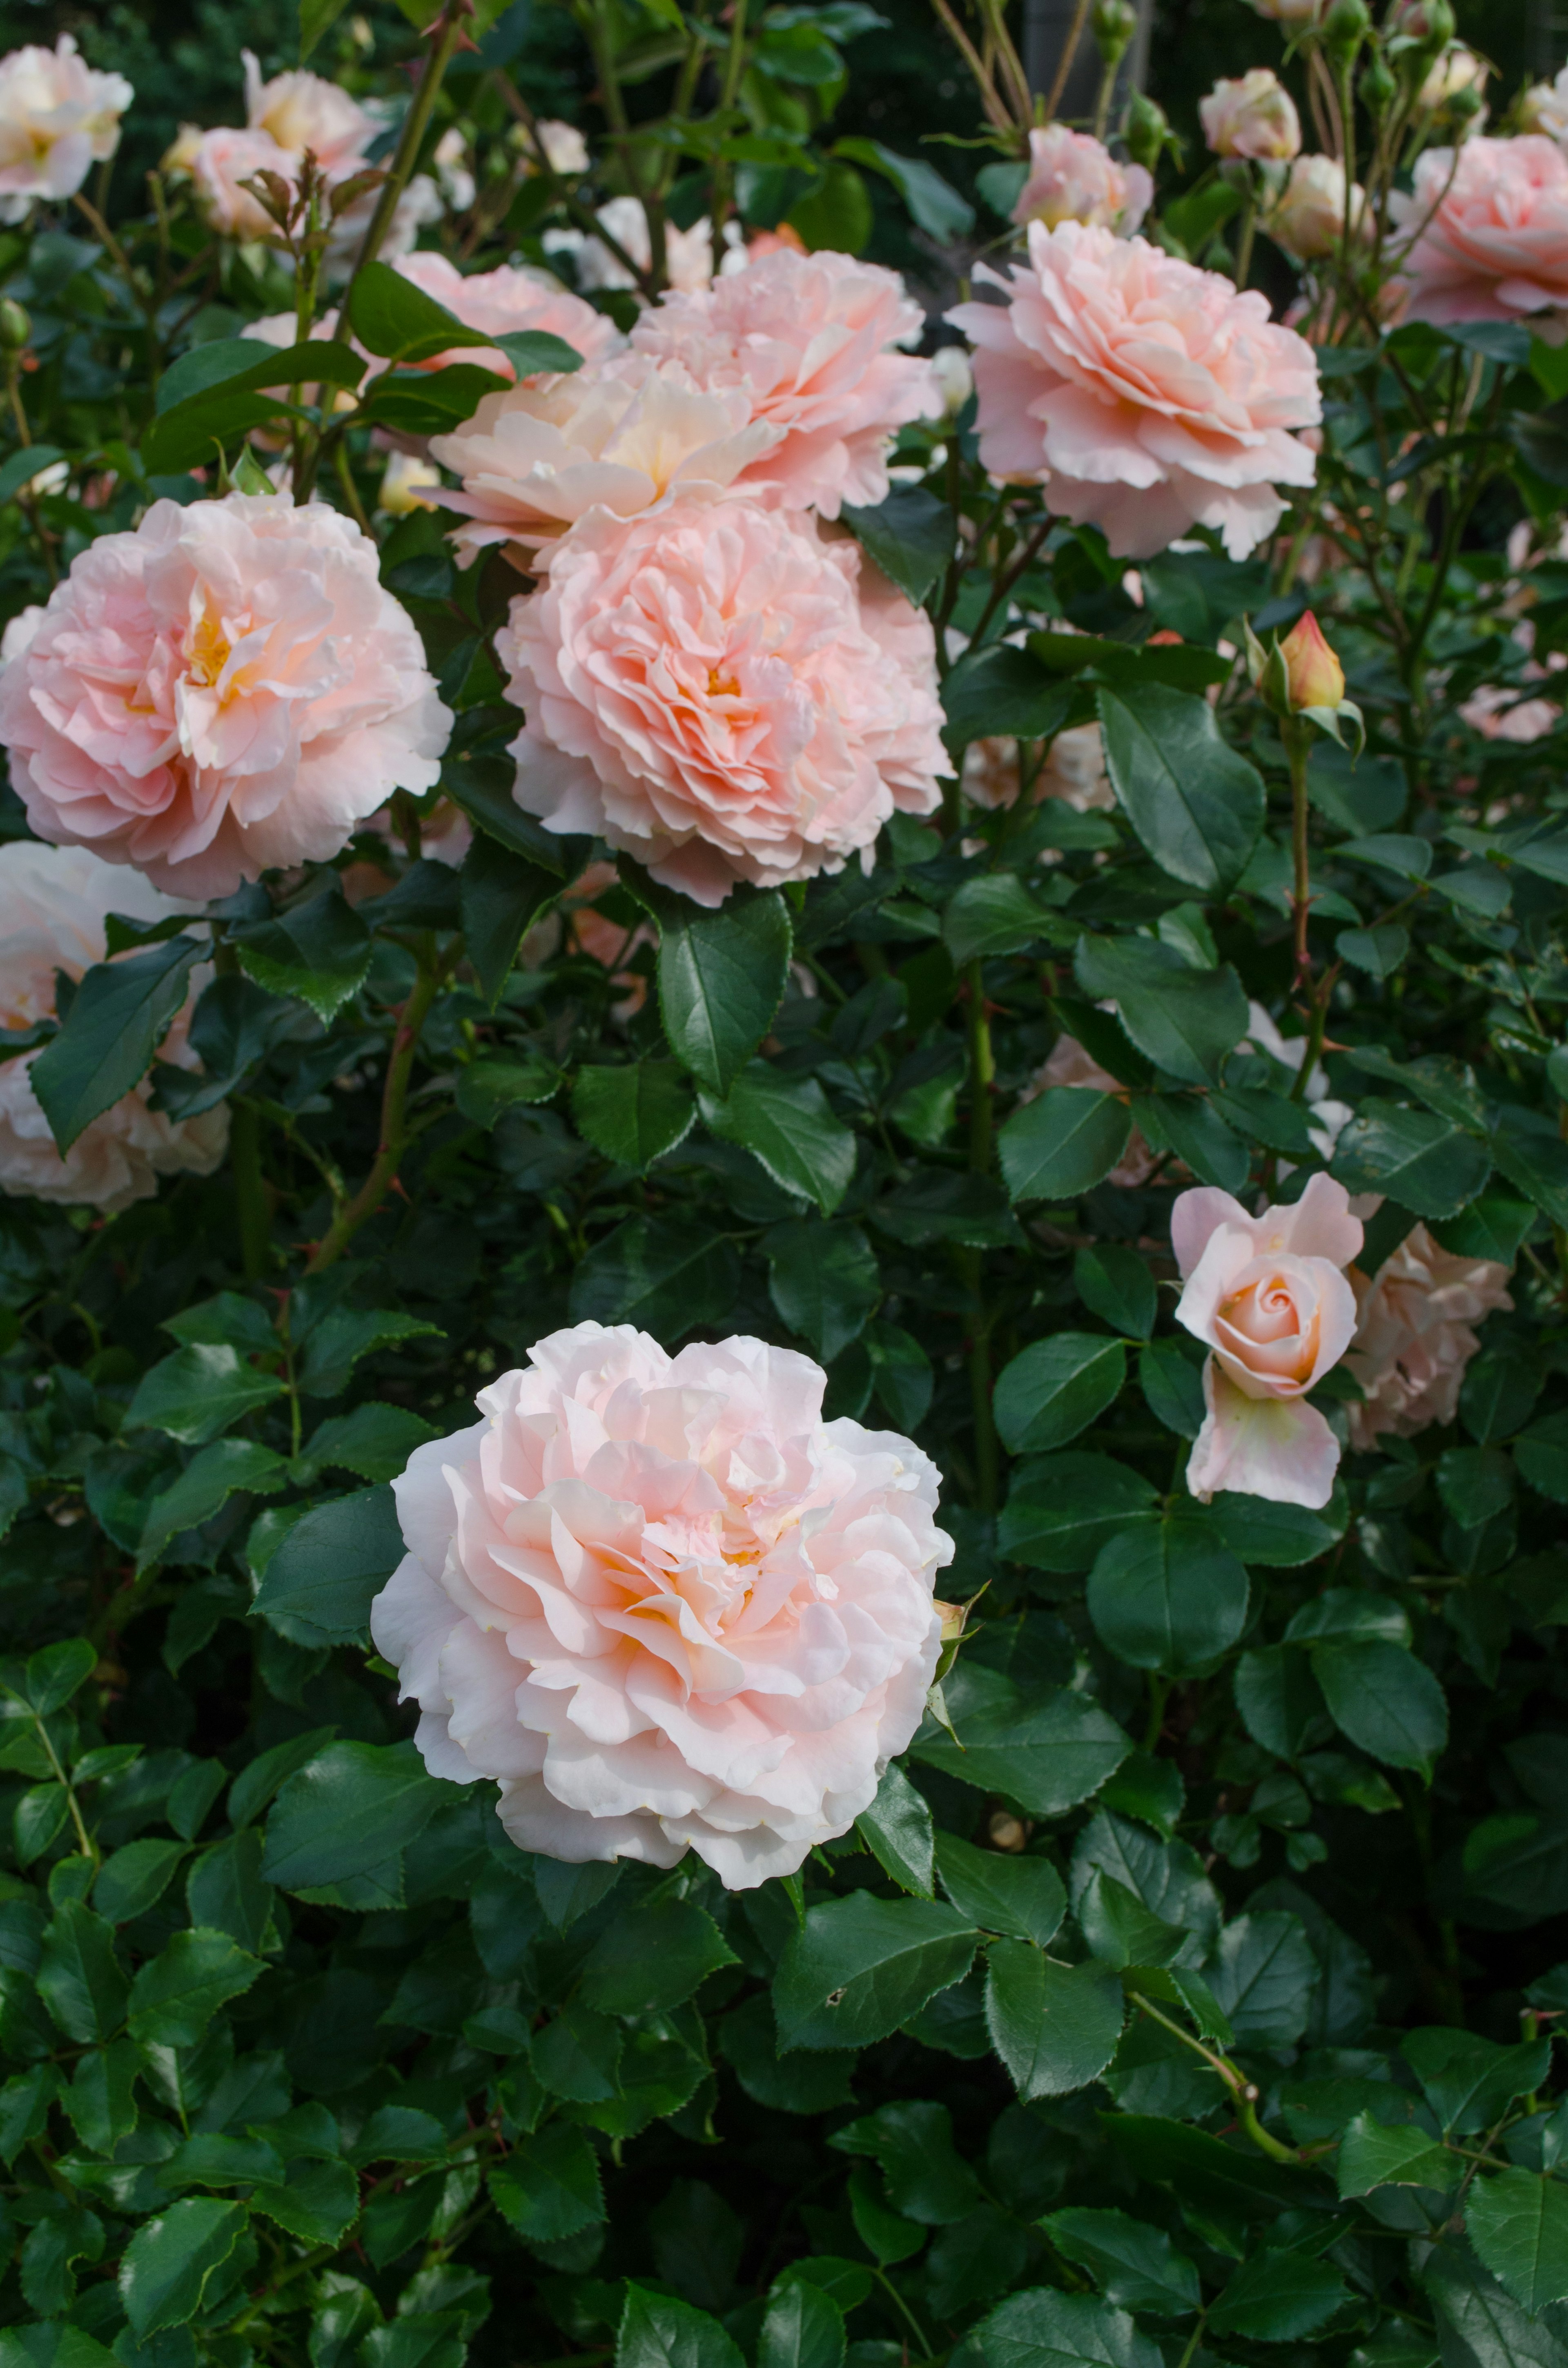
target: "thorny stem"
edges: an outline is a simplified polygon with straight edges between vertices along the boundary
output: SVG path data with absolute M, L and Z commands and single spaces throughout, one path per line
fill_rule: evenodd
M 406 1104 L 413 1064 L 426 1019 L 444 980 L 446 964 L 422 955 L 415 987 L 399 1013 L 384 1085 L 380 1138 L 376 1158 L 360 1190 L 335 1211 L 326 1233 L 313 1249 L 304 1269 L 308 1275 L 320 1272 L 341 1258 L 357 1231 L 379 1208 L 396 1178 L 398 1167 L 407 1143 Z
M 1090 0 L 1078 0 L 1044 108 L 1044 121 L 1049 122 L 1054 120 L 1089 17 Z
M 963 1266 L 973 1301 L 972 1326 L 968 1353 L 974 1439 L 977 1505 L 983 1513 L 994 1512 L 998 1499 L 1000 1454 L 992 1403 L 990 1319 L 983 1296 L 983 1252 L 977 1247 L 963 1252 Z M 979 1177 L 989 1171 L 993 1142 L 994 1061 L 981 962 L 977 959 L 969 963 L 966 975 L 971 1079 L 969 1167 Z
M 427 33 L 433 44 L 403 124 L 395 153 L 342 298 L 339 317 L 346 327 L 350 324 L 352 302 L 360 273 L 375 260 L 392 221 L 398 202 L 413 173 L 447 67 L 464 35 L 464 19 L 472 15 L 472 0 L 449 0 L 441 16 Z
M 1274 2137 L 1260 2123 L 1256 2110 L 1259 2090 L 1229 2058 L 1216 2052 L 1155 2007 L 1140 1992 L 1134 1992 L 1134 2001 L 1140 2009 L 1203 2057 L 1231 2090 L 1241 2125 L 1256 2146 L 1272 2159 L 1293 2165 L 1302 2160 L 1300 2153 Z

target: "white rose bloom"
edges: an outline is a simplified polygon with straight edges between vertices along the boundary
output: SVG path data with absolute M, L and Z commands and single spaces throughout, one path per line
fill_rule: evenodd
M 119 74 L 94 71 L 80 58 L 74 38 L 62 33 L 53 50 L 30 44 L 0 59 L 0 222 L 16 223 L 25 219 L 35 199 L 66 199 L 82 187 L 93 164 L 113 157 L 119 142 L 121 116 L 134 96 L 131 84 Z

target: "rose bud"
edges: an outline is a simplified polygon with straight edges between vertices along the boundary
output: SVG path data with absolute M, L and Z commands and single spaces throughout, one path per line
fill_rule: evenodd
M 1281 161 L 1296 157 L 1301 148 L 1301 127 L 1294 103 L 1272 70 L 1259 66 L 1235 80 L 1221 80 L 1199 106 L 1207 145 L 1218 156 Z
M 1291 713 L 1312 708 L 1336 709 L 1345 695 L 1345 676 L 1339 661 L 1324 637 L 1312 612 L 1309 609 L 1279 645 L 1287 672 L 1289 708 Z

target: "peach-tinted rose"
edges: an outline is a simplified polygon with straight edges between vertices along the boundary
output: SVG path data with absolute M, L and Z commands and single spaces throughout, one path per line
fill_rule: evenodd
M 1149 557 L 1199 523 L 1220 530 L 1230 556 L 1244 559 L 1277 524 L 1285 506 L 1275 486 L 1311 484 L 1315 458 L 1292 431 L 1321 418 L 1316 364 L 1310 347 L 1293 332 L 1270 322 L 1265 298 L 1166 255 L 1147 242 L 1068 222 L 1052 231 L 1030 225 L 1028 267 L 1014 267 L 1005 278 L 981 264 L 974 277 L 1005 290 L 1007 303 L 966 302 L 948 315 L 974 341 L 982 462 L 1002 479 L 1043 484 L 1050 507 L 1074 521 L 1100 524 L 1116 556 Z
M 1413 192 L 1391 198 L 1392 217 L 1410 240 L 1395 288 L 1403 297 L 1403 317 L 1440 325 L 1475 320 L 1511 320 L 1568 306 L 1568 157 L 1549 139 L 1535 133 L 1514 139 L 1473 138 L 1454 155 L 1452 149 L 1428 149 L 1415 162 Z
M 1365 1402 L 1348 1407 L 1352 1445 L 1367 1452 L 1385 1433 L 1404 1437 L 1455 1419 L 1465 1367 L 1481 1344 L 1473 1326 L 1497 1310 L 1511 1310 L 1508 1268 L 1496 1261 L 1463 1258 L 1442 1250 L 1424 1224 L 1417 1224 L 1372 1280 L 1353 1266 L 1350 1276 L 1358 1302 L 1358 1324 L 1345 1363 L 1364 1392 Z M 1369 1215 L 1381 1204 L 1375 1198 L 1363 1205 Z
M 582 372 L 540 379 L 483 398 L 472 418 L 451 434 L 431 439 L 433 458 L 462 480 L 461 489 L 445 493 L 443 502 L 472 522 L 455 528 L 451 540 L 464 566 L 487 547 L 504 544 L 521 568 L 538 566 L 534 553 L 594 506 L 627 518 L 678 498 L 706 502 L 723 498 L 745 468 L 782 440 L 783 429 L 752 419 L 747 392 L 739 386 L 709 393 L 698 388 L 680 366 L 632 352 Z
M 824 542 L 809 520 L 739 501 L 713 508 L 685 502 L 624 524 L 603 510 L 591 512 L 558 544 L 540 588 L 515 603 L 496 645 L 528 723 L 516 743 L 517 803 L 560 833 L 588 831 L 633 854 L 663 882 L 715 906 L 741 879 L 768 885 L 835 870 L 870 843 L 892 810 L 926 814 L 939 803 L 937 777 L 947 770 L 930 621 L 867 571 L 852 541 Z
M 157 1176 L 177 1172 L 211 1173 L 222 1158 L 228 1137 L 228 1110 L 222 1105 L 179 1123 L 148 1107 L 152 1087 L 146 1080 L 91 1122 L 62 1157 L 30 1083 L 35 1053 L 0 1062 L 0 1190 L 112 1212 L 155 1193 Z M 0 847 L 0 1027 L 18 1032 L 56 1012 L 56 972 L 74 981 L 106 958 L 106 916 L 112 910 L 146 922 L 189 908 L 156 892 L 147 881 L 82 848 L 13 840 Z M 160 1046 L 161 1060 L 186 1068 L 199 1065 L 186 1041 L 190 1008 L 211 973 L 203 967 L 193 977 L 189 998 Z
M 714 393 L 743 387 L 749 392 L 754 417 L 786 431 L 782 441 L 744 472 L 761 498 L 836 518 L 841 505 L 877 506 L 888 495 L 887 449 L 896 429 L 914 419 L 940 417 L 944 401 L 929 362 L 892 349 L 920 333 L 924 316 L 895 273 L 833 251 L 803 256 L 784 249 L 766 256 L 698 294 L 669 293 L 638 322 L 631 336 L 635 349 L 680 363 L 699 385 Z
M 1099 724 L 1093 722 L 1058 732 L 1035 779 L 1031 803 L 1056 797 L 1080 813 L 1113 809 L 1115 802 L 1106 766 L 1103 737 Z M 1015 804 L 1019 791 L 1018 745 L 1016 740 L 985 738 L 971 744 L 964 757 L 963 792 L 974 803 L 992 810 Z
M 494 337 L 519 331 L 542 331 L 562 338 L 590 362 L 603 359 L 623 343 L 614 323 L 545 274 L 525 267 L 505 265 L 484 273 L 463 275 L 442 255 L 423 250 L 396 257 L 394 267 L 402 276 L 468 325 Z M 495 348 L 454 347 L 421 362 L 417 367 L 431 371 L 453 363 L 472 363 L 511 379 L 516 376 L 510 360 Z
M 1059 122 L 1031 130 L 1028 173 L 1013 211 L 1012 221 L 1021 226 L 1039 220 L 1049 229 L 1068 220 L 1102 226 L 1126 237 L 1138 229 L 1153 197 L 1153 180 L 1143 165 L 1119 164 L 1100 141 Z
M 1338 1442 L 1325 1419 L 1304 1398 L 1349 1347 L 1357 1321 L 1355 1293 L 1343 1270 L 1360 1251 L 1364 1232 L 1343 1187 L 1322 1173 L 1312 1176 L 1299 1201 L 1252 1216 L 1231 1195 L 1207 1186 L 1179 1195 L 1172 1214 L 1172 1242 L 1184 1286 L 1176 1318 L 1210 1350 L 1203 1372 L 1207 1415 L 1188 1461 L 1187 1486 L 1200 1502 L 1227 1490 L 1317 1508 L 1329 1502 L 1339 1455 Z
M 23 655 L 30 645 L 46 613 L 40 604 L 29 604 L 8 620 L 0 635 L 0 671 Z
M 1300 262 L 1317 260 L 1338 250 L 1344 236 L 1346 207 L 1345 165 L 1341 160 L 1320 154 L 1296 157 L 1282 193 L 1263 219 L 1270 238 Z M 1364 188 L 1354 181 L 1349 186 L 1349 206 L 1353 230 L 1360 236 L 1368 226 Z
M 264 83 L 256 57 L 243 50 L 247 127 L 268 133 L 278 146 L 299 158 L 308 149 L 328 177 L 336 181 L 357 168 L 381 129 L 379 120 L 338 85 L 307 70 L 285 71 Z
M 93 164 L 113 157 L 119 143 L 121 116 L 135 96 L 130 84 L 121 74 L 93 70 L 80 58 L 74 36 L 62 33 L 53 49 L 29 44 L 0 59 L 0 222 L 23 222 L 35 199 L 62 199 L 80 189 Z
M 733 1890 L 795 1871 L 813 1846 L 844 1833 L 872 1802 L 884 1767 L 917 1730 L 940 1646 L 933 1581 L 954 1550 L 936 1523 L 938 1473 L 907 1439 L 821 1417 L 825 1374 L 806 1357 L 743 1337 L 668 1354 L 645 1333 L 586 1322 L 535 1344 L 528 1363 L 482 1391 L 475 1427 L 417 1449 L 394 1489 L 407 1554 L 371 1608 L 372 1637 L 423 1711 L 415 1739 L 431 1773 L 458 1782 L 499 1781 L 501 1822 L 518 1847 L 571 1862 L 633 1859 L 668 1868 L 691 1849 Z
M 395 787 L 420 792 L 434 785 L 452 719 L 436 693 L 415 627 L 379 581 L 377 546 L 347 518 L 320 504 L 297 508 L 286 498 L 231 494 L 220 501 L 153 503 L 134 532 L 102 536 L 76 558 L 25 654 L 0 674 L 0 736 L 33 831 L 54 843 L 89 845 L 112 862 L 135 865 L 173 894 L 221 896 L 270 865 L 329 860 Z
M 290 182 L 299 171 L 299 157 L 280 146 L 267 131 L 220 126 L 202 134 L 188 162 L 199 205 L 212 229 L 239 240 L 255 241 L 275 236 L 278 226 L 243 183 L 265 169 Z
M 388 516 L 404 517 L 417 510 L 432 510 L 438 507 L 442 482 L 439 469 L 417 455 L 394 450 L 389 456 L 378 495 L 377 507 Z
M 1272 70 L 1257 66 L 1237 79 L 1218 81 L 1211 92 L 1199 102 L 1199 114 L 1207 146 L 1218 156 L 1284 162 L 1296 157 L 1301 148 L 1301 124 L 1293 101 Z
M 1341 664 L 1323 632 L 1312 609 L 1307 609 L 1278 646 L 1286 666 L 1289 705 L 1292 712 L 1312 708 L 1336 708 L 1345 697 L 1345 677 Z

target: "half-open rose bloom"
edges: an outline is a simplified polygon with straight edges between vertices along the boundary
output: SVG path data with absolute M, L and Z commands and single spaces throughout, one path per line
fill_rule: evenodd
M 1476 320 L 1511 320 L 1568 309 L 1568 157 L 1551 139 L 1534 133 L 1515 139 L 1472 138 L 1459 151 L 1428 148 L 1416 161 L 1412 192 L 1391 197 L 1392 217 L 1410 240 L 1393 290 L 1403 297 L 1403 317 L 1440 325 Z
M 1363 1230 L 1343 1186 L 1321 1173 L 1312 1176 L 1299 1201 L 1252 1216 L 1231 1195 L 1207 1186 L 1179 1195 L 1172 1213 L 1172 1244 L 1184 1286 L 1176 1318 L 1210 1350 L 1203 1371 L 1207 1415 L 1188 1461 L 1186 1484 L 1199 1502 L 1226 1490 L 1316 1508 L 1329 1502 L 1339 1456 L 1339 1444 L 1324 1416 L 1305 1402 L 1306 1395 L 1344 1355 L 1357 1328 L 1356 1295 L 1344 1271 L 1362 1248 Z
M 1221 531 L 1229 556 L 1243 560 L 1277 524 L 1285 507 L 1277 486 L 1312 484 L 1315 456 L 1291 430 L 1317 424 L 1322 413 L 1312 349 L 1293 332 L 1271 322 L 1264 297 L 1166 255 L 1148 242 L 1068 222 L 1052 231 L 1030 225 L 1028 266 L 1013 266 L 1006 278 L 980 264 L 974 277 L 1006 291 L 1006 303 L 965 302 L 948 314 L 974 342 L 981 461 L 1001 479 L 1042 484 L 1050 507 L 1077 523 L 1099 523 L 1116 556 L 1149 557 L 1199 523 Z
M 940 1645 L 932 1583 L 954 1548 L 935 1522 L 938 1473 L 906 1439 L 821 1417 L 825 1374 L 806 1357 L 743 1337 L 668 1354 L 644 1333 L 587 1322 L 538 1342 L 528 1362 L 480 1393 L 478 1425 L 417 1449 L 394 1489 L 407 1554 L 371 1608 L 371 1635 L 423 1712 L 415 1739 L 433 1775 L 500 1782 L 500 1818 L 518 1847 L 572 1862 L 631 1859 L 668 1868 L 692 1848 L 731 1889 L 794 1872 L 812 1847 L 844 1833 L 873 1800 L 883 1769 L 918 1728 Z
M 462 480 L 461 489 L 444 493 L 442 502 L 470 520 L 451 533 L 460 564 L 469 565 L 487 546 L 503 545 L 524 570 L 540 565 L 562 531 L 595 506 L 624 518 L 677 499 L 714 502 L 733 491 L 742 472 L 782 440 L 784 430 L 752 417 L 748 393 L 740 387 L 708 393 L 697 387 L 678 364 L 631 352 L 593 370 L 534 381 L 483 398 L 472 418 L 451 434 L 431 439 L 432 457 Z
M 1357 1329 L 1345 1363 L 1364 1392 L 1365 1402 L 1348 1406 L 1351 1444 L 1366 1452 L 1385 1433 L 1404 1437 L 1455 1419 L 1465 1367 L 1481 1344 L 1473 1327 L 1497 1310 L 1511 1310 L 1508 1269 L 1497 1261 L 1465 1258 L 1443 1250 L 1424 1224 L 1417 1224 L 1373 1278 L 1351 1269 L 1358 1312 Z M 1381 1203 L 1374 1196 L 1357 1204 L 1369 1217 Z
M 495 644 L 528 723 L 511 748 L 518 761 L 516 801 L 556 833 L 589 832 L 634 855 L 659 881 L 714 907 L 743 880 L 768 886 L 836 869 L 870 844 L 893 810 L 926 814 L 940 802 L 937 777 L 950 770 L 942 744 L 931 623 L 870 569 L 851 540 L 824 541 L 810 519 L 738 501 L 714 507 L 684 501 L 624 524 L 605 510 L 590 511 L 558 545 L 540 589 L 516 602 Z
M 1199 114 L 1207 145 L 1215 155 L 1284 162 L 1297 156 L 1301 147 L 1301 124 L 1292 98 L 1270 69 L 1258 67 L 1233 80 L 1221 80 L 1199 103 Z
M 468 325 L 494 337 L 519 331 L 541 331 L 562 338 L 590 362 L 613 353 L 623 342 L 613 322 L 544 273 L 522 266 L 504 265 L 486 272 L 463 276 L 443 255 L 424 250 L 396 257 L 396 271 Z M 495 347 L 453 347 L 418 363 L 419 368 L 433 371 L 454 363 L 472 363 L 509 379 L 517 376 L 510 359 Z
M 111 862 L 137 866 L 169 892 L 199 898 L 222 895 L 271 865 L 330 860 L 395 787 L 419 792 L 435 785 L 451 720 L 425 666 L 422 644 L 407 616 L 379 583 L 377 546 L 347 518 L 324 506 L 233 493 L 218 501 L 153 503 L 135 532 L 106 535 L 85 549 L 53 595 L 27 650 L 0 674 L 0 736 L 33 832 L 52 842 L 90 846 Z
M 91 69 L 80 57 L 74 37 L 62 33 L 53 49 L 29 44 L 0 59 L 0 222 L 23 222 L 35 199 L 62 199 L 80 189 L 93 165 L 114 156 L 119 143 L 121 117 L 135 95 L 122 74 Z
M 112 1212 L 155 1193 L 158 1176 L 176 1172 L 212 1173 L 225 1154 L 230 1123 L 224 1105 L 178 1123 L 148 1107 L 152 1087 L 146 1079 L 90 1123 L 62 1157 L 30 1082 L 37 1052 L 0 1062 L 0 1191 Z M 56 1013 L 57 972 L 74 981 L 107 957 L 106 917 L 111 910 L 148 922 L 188 908 L 159 894 L 147 881 L 82 849 L 13 840 L 0 847 L 0 1027 L 18 1032 Z M 186 1068 L 199 1065 L 186 1041 L 189 1012 L 210 973 L 203 967 L 194 975 L 189 998 L 159 1048 L 161 1060 Z
M 331 180 L 342 179 L 358 168 L 381 129 L 379 120 L 335 83 L 305 70 L 286 71 L 264 82 L 256 57 L 249 50 L 241 51 L 244 71 L 247 125 L 251 130 L 267 131 L 280 147 L 298 158 L 308 149 Z
M 754 417 L 786 431 L 782 441 L 744 473 L 762 499 L 836 518 L 841 505 L 875 506 L 888 497 L 887 450 L 895 431 L 909 421 L 942 416 L 943 395 L 929 362 L 892 349 L 920 334 L 925 317 L 894 272 L 831 251 L 804 256 L 781 247 L 696 294 L 669 293 L 636 324 L 631 337 L 636 350 L 681 364 L 699 385 L 713 393 L 747 389 Z
M 1028 172 L 1013 211 L 1012 221 L 1022 226 L 1038 220 L 1050 229 L 1067 220 L 1103 226 L 1125 237 L 1139 229 L 1153 196 L 1153 181 L 1147 170 L 1137 164 L 1121 165 L 1098 140 L 1059 122 L 1030 130 Z

